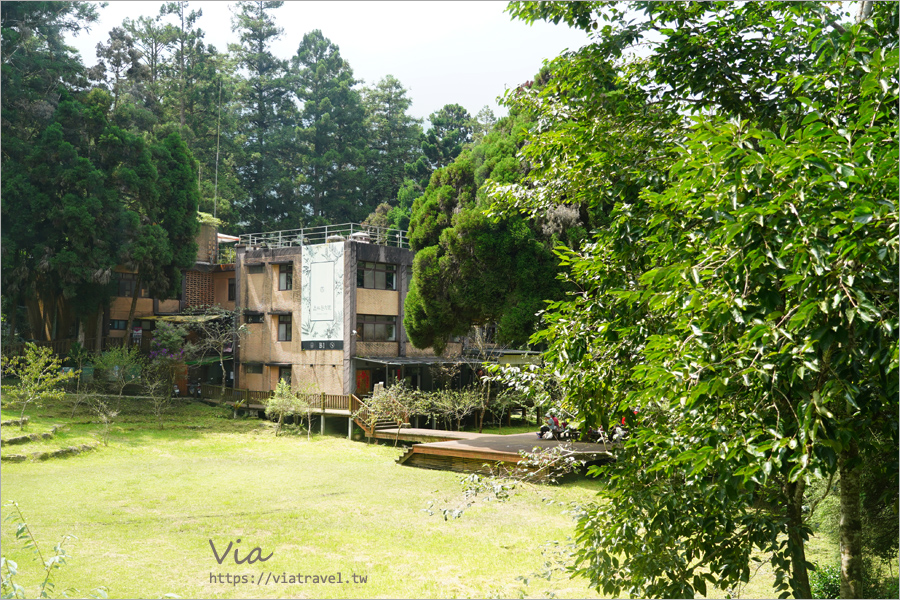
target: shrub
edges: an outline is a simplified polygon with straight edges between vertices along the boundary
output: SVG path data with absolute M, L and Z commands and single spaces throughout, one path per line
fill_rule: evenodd
M 822 567 L 816 564 L 814 569 L 810 574 L 810 587 L 813 598 L 822 599 L 835 599 L 840 597 L 840 592 L 841 574 L 839 566 L 828 566 Z
M 22 428 L 24 428 L 24 414 L 27 407 L 32 403 L 39 405 L 48 400 L 59 400 L 64 395 L 63 384 L 70 379 L 80 375 L 80 371 L 72 371 L 64 372 L 61 368 L 61 360 L 54 355 L 50 347 L 39 347 L 30 342 L 25 345 L 25 355 L 8 358 L 3 356 L 3 371 L 19 379 L 19 383 L 7 390 L 21 405 Z
M 95 378 L 109 386 L 111 390 L 122 396 L 126 386 L 139 380 L 145 362 L 136 346 L 126 347 L 122 346 L 114 348 L 102 353 L 94 362 L 95 372 Z
M 297 396 L 293 393 L 289 384 L 282 378 L 277 385 L 273 395 L 265 401 L 265 413 L 268 418 L 272 419 L 277 418 L 275 436 L 279 434 L 284 418 L 298 413 L 299 409 Z

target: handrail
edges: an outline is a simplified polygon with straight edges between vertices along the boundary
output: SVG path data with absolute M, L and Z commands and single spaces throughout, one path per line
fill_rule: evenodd
M 386 246 L 394 246 L 402 248 L 409 248 L 408 231 L 393 228 L 365 225 L 357 223 L 345 223 L 343 224 L 319 226 L 315 227 L 244 234 L 240 235 L 239 243 L 249 247 L 278 248 L 319 244 L 346 239 Z
M 317 393 L 319 394 L 305 394 L 308 398 L 310 406 L 315 410 L 352 410 L 353 402 L 351 395 Z M 237 388 L 226 388 L 224 401 L 237 401 L 242 404 L 247 404 L 251 401 L 258 401 L 263 402 L 274 394 L 274 390 L 253 390 Z M 214 400 L 222 400 L 221 385 L 201 384 L 201 396 Z

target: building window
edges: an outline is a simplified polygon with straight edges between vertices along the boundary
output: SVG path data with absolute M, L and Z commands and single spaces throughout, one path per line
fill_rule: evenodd
M 259 274 L 264 272 L 265 266 L 264 264 L 252 264 L 248 266 L 248 274 Z
M 292 278 L 293 264 L 281 264 L 279 267 L 279 290 L 283 291 L 292 290 Z
M 292 321 L 292 315 L 278 315 L 278 341 L 291 341 L 292 337 L 291 327 Z
M 396 341 L 396 316 L 376 315 L 357 315 L 357 328 L 358 340 L 363 342 L 384 341 Z
M 263 313 L 247 313 L 245 316 L 245 322 L 249 324 L 256 323 L 263 323 Z
M 110 320 L 110 330 L 121 330 L 123 331 L 127 329 L 127 320 Z
M 263 364 L 245 364 L 245 374 L 262 374 L 263 370 Z
M 236 278 L 228 278 L 228 301 L 236 301 Z
M 357 276 L 357 286 L 361 288 L 389 290 L 397 290 L 397 265 L 361 261 L 358 263 Z
M 120 297 L 125 297 L 132 298 L 134 291 L 137 281 L 137 275 L 132 273 L 116 273 L 117 285 L 117 295 Z M 146 298 L 149 297 L 147 289 L 143 288 L 138 296 Z
M 290 366 L 284 367 L 284 366 L 279 368 L 279 381 L 284 380 L 286 384 L 291 385 L 291 375 L 292 369 Z

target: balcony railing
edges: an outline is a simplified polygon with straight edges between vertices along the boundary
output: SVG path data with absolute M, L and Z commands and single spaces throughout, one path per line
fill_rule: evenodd
M 327 242 L 347 240 L 404 248 L 409 248 L 408 232 L 397 229 L 364 225 L 356 223 L 333 225 L 259 233 L 244 234 L 240 236 L 240 244 L 255 248 L 280 248 L 327 243 Z

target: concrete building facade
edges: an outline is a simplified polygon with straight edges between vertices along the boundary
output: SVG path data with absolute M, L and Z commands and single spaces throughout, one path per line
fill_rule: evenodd
M 453 362 L 460 351 L 459 344 L 451 344 L 443 358 L 413 347 L 403 328 L 404 304 L 411 278 L 414 252 L 399 245 L 374 244 L 362 235 L 332 236 L 323 244 L 291 244 L 255 243 L 251 237 L 237 245 L 234 269 L 236 284 L 236 304 L 244 310 L 243 319 L 250 331 L 239 345 L 236 355 L 236 387 L 262 391 L 274 389 L 281 378 L 299 387 L 300 382 L 321 393 L 364 396 L 370 393 L 376 383 L 408 379 L 416 388 L 430 383 L 429 365 L 435 362 Z

